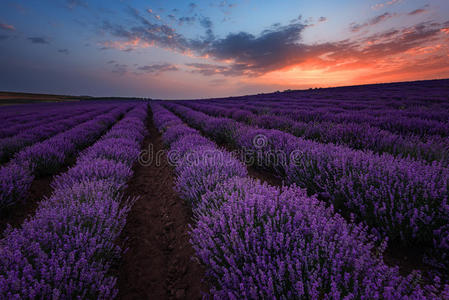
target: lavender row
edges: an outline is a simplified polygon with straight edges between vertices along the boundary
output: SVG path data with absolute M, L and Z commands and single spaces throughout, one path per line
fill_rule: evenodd
M 93 118 L 94 117 L 106 113 L 117 106 L 99 107 L 94 107 L 90 106 L 78 111 L 73 112 L 73 115 L 69 115 L 64 116 L 60 119 L 50 122 L 50 120 L 42 121 L 40 125 L 29 128 L 14 136 L 0 139 L 0 163 L 6 162 L 13 157 L 14 154 L 26 147 L 35 143 L 46 139 L 54 135 Z
M 318 110 L 323 108 L 330 112 L 337 114 L 341 113 L 345 113 L 353 111 L 375 117 L 382 117 L 387 115 L 393 118 L 400 117 L 415 118 L 447 122 L 449 121 L 448 108 L 444 107 L 440 104 L 422 105 L 413 105 L 413 103 L 377 103 L 371 103 L 364 100 L 359 101 L 346 99 L 341 101 L 336 100 L 320 101 L 316 99 L 312 100 L 286 100 L 282 99 L 272 100 L 259 100 L 255 99 L 240 102 L 219 100 L 204 101 L 207 103 L 216 104 L 228 107 L 258 107 L 262 106 L 267 110 L 280 108 L 292 110 L 297 109 Z
M 209 291 L 215 299 L 339 299 L 343 298 L 370 299 L 430 299 L 439 295 L 449 295 L 449 286 L 440 287 L 436 278 L 435 285 L 422 288 L 417 283 L 421 275 L 415 272 L 406 277 L 400 276 L 397 268 L 388 267 L 383 263 L 382 254 L 385 244 L 377 247 L 375 238 L 369 235 L 364 227 L 347 223 L 343 218 L 315 198 L 307 196 L 305 192 L 296 186 L 276 188 L 249 178 L 245 166 L 231 155 L 200 135 L 198 131 L 184 125 L 181 120 L 155 103 L 152 107 L 156 126 L 162 132 L 164 141 L 169 145 L 171 153 L 177 153 L 176 188 L 181 196 L 193 205 L 195 223 L 192 227 L 191 242 L 200 260 L 207 268 L 207 276 L 213 288 Z
M 36 118 L 44 116 L 46 112 L 50 112 L 55 115 L 54 110 L 58 110 L 62 104 L 58 103 L 59 104 L 51 103 L 52 104 L 46 103 L 39 103 L 41 104 L 25 105 L 16 105 L 4 106 L 0 108 L 0 118 L 8 122 L 18 122 L 22 121 L 22 118 Z
M 53 174 L 59 170 L 65 163 L 68 157 L 74 154 L 78 151 L 93 143 L 129 109 L 131 105 L 121 105 L 109 112 L 77 126 L 69 130 L 56 135 L 51 138 L 28 147 L 17 153 L 13 159 L 6 165 L 0 168 L 0 209 L 6 208 L 24 199 L 35 177 L 40 177 Z
M 336 88 L 292 91 L 288 90 L 282 93 L 277 92 L 273 93 L 238 97 L 233 97 L 218 99 L 214 99 L 217 101 L 224 101 L 237 103 L 251 101 L 288 101 L 307 105 L 308 103 L 330 105 L 334 103 L 338 105 L 359 107 L 368 106 L 382 107 L 385 109 L 391 108 L 400 110 L 415 107 L 420 107 L 427 109 L 447 110 L 449 108 L 448 97 L 449 89 L 448 80 L 442 80 L 438 81 L 432 81 L 381 85 L 345 87 Z
M 0 131 L 0 138 L 3 138 L 11 136 L 16 135 L 25 131 L 30 128 L 43 125 L 62 120 L 69 117 L 82 114 L 96 108 L 100 108 L 101 106 L 93 104 L 89 105 L 60 104 L 58 105 L 54 105 L 43 110 L 38 113 L 30 115 L 21 116 L 11 119 L 11 118 L 6 120 L 2 123 L 2 127 Z
M 306 122 L 295 121 L 291 119 L 274 115 L 266 114 L 257 115 L 248 110 L 238 109 L 229 109 L 217 106 L 193 102 L 182 102 L 182 104 L 189 107 L 211 115 L 232 118 L 238 121 L 242 121 L 254 126 L 269 129 L 276 129 L 290 133 L 296 136 L 322 143 L 331 143 L 339 145 L 345 145 L 351 148 L 361 150 L 367 149 L 380 154 L 386 152 L 394 155 L 398 157 L 405 157 L 432 162 L 436 161 L 440 162 L 445 166 L 449 166 L 449 142 L 447 138 L 437 137 L 429 137 L 425 143 L 419 136 L 405 136 L 392 133 L 363 123 L 359 124 L 358 123 Z
M 110 299 L 116 297 L 117 291 L 115 286 L 116 278 L 111 274 L 110 270 L 120 257 L 122 250 L 115 242 L 123 229 L 127 215 L 134 200 L 124 198 L 122 192 L 133 173 L 131 167 L 138 157 L 141 143 L 145 134 L 146 105 L 137 105 L 104 136 L 78 158 L 76 165 L 55 179 L 53 183 L 54 191 L 52 195 L 41 202 L 35 216 L 25 221 L 21 228 L 7 231 L 4 238 L 0 243 L 0 295 L 6 299 Z
M 357 111 L 349 111 L 338 113 L 341 109 L 337 108 L 331 108 L 326 106 L 318 108 L 312 109 L 305 105 L 294 108 L 284 108 L 283 106 L 273 107 L 266 107 L 263 105 L 257 105 L 251 104 L 244 107 L 256 114 L 278 115 L 283 117 L 287 117 L 293 120 L 305 122 L 326 122 L 324 121 L 339 123 L 365 123 L 394 133 L 406 135 L 412 133 L 420 136 L 424 138 L 428 135 L 438 135 L 444 137 L 449 136 L 449 122 L 425 119 L 418 117 L 391 116 L 384 113 L 378 116 L 369 115 L 369 113 Z
M 189 124 L 220 142 L 227 142 L 243 151 L 249 161 L 255 162 L 254 166 L 270 171 L 286 180 L 307 189 L 309 194 L 318 194 L 335 206 L 338 211 L 354 213 L 359 221 L 363 222 L 376 230 L 382 236 L 386 235 L 390 240 L 412 247 L 428 250 L 442 270 L 447 268 L 449 249 L 449 169 L 436 165 L 431 166 L 404 159 L 399 159 L 387 154 L 380 155 L 329 144 L 322 144 L 302 139 L 280 131 L 254 128 L 226 118 L 215 118 L 183 106 L 172 104 L 164 104 L 180 116 Z

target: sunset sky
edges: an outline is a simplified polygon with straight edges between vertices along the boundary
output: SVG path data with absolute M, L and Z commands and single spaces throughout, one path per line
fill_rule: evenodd
M 128 0 L 28 0 L 18 1 L 0 0 L 0 90 L 102 96 L 139 96 L 157 98 L 199 98 L 251 94 L 278 90 L 441 78 L 449 78 L 449 0 L 420 1 L 416 0 L 290 0 L 265 1 L 245 0 L 220 1 Z

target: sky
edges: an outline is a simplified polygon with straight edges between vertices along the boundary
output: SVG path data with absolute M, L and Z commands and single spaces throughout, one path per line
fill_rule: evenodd
M 131 96 L 164 99 L 189 99 L 254 94 L 281 90 L 445 78 L 449 78 L 449 0 L 443 0 L 256 0 L 190 1 L 160 0 L 27 0 L 18 1 L 0 0 L 0 90 L 11 91 L 100 96 Z

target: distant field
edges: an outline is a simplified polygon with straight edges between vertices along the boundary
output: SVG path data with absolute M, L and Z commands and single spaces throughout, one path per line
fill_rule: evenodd
M 218 299 L 421 299 L 447 299 L 449 291 L 449 80 L 429 81 L 283 92 L 214 99 L 166 101 L 106 100 L 76 101 L 76 97 L 65 96 L 0 93 L 0 100 L 24 105 L 0 107 L 0 294 L 10 298 L 25 298 L 32 292 L 38 299 L 57 294 L 59 298 L 126 299 L 200 299 L 203 292 Z
M 71 96 L 39 94 L 23 93 L 7 92 L 0 92 L 0 105 L 26 104 L 30 103 L 51 102 L 61 102 L 78 101 L 79 98 Z

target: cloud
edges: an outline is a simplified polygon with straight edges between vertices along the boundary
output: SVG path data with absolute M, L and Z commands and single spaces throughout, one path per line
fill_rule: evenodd
M 385 2 L 376 4 L 371 7 L 374 11 L 375 10 L 381 9 L 387 6 L 394 5 L 394 4 L 402 2 L 402 0 L 392 0 Z
M 201 26 L 205 28 L 206 29 L 211 29 L 213 25 L 213 24 L 209 17 L 205 17 L 201 18 L 200 22 Z
M 200 19 L 200 24 L 206 31 L 206 40 L 210 41 L 214 39 L 215 38 L 214 35 L 212 28 L 213 28 L 213 24 L 209 17 L 204 17 Z
M 160 74 L 164 72 L 172 71 L 176 71 L 179 69 L 174 65 L 166 63 L 162 64 L 159 64 L 147 65 L 139 67 L 138 70 L 148 73 Z
M 222 1 L 221 0 L 218 6 L 221 8 L 232 8 L 237 6 L 237 4 L 235 3 L 229 3 L 225 0 Z
M 66 0 L 67 6 L 69 9 L 73 9 L 77 7 L 81 7 L 86 8 L 88 7 L 88 3 L 82 0 Z
M 122 76 L 126 74 L 128 69 L 128 65 L 124 64 L 114 63 L 113 66 L 112 73 L 114 73 L 120 76 Z
M 191 2 L 190 4 L 189 2 L 189 9 L 191 12 L 197 8 L 198 7 L 195 3 Z
M 358 32 L 362 29 L 369 27 L 374 26 L 385 21 L 394 17 L 398 15 L 394 14 L 391 14 L 387 12 L 386 13 L 379 15 L 373 18 L 362 24 L 360 24 L 352 23 L 350 29 L 353 32 Z
M 36 44 L 50 44 L 50 43 L 46 38 L 42 37 L 28 37 L 28 39 L 31 43 Z
M 410 16 L 417 15 L 425 13 L 429 12 L 427 11 L 429 10 L 425 8 L 421 8 L 410 12 L 410 13 L 407 14 Z
M 157 24 L 149 21 L 145 18 L 141 16 L 137 10 L 130 10 L 131 14 L 140 22 L 140 26 L 135 26 L 130 28 L 126 28 L 121 25 L 113 24 L 109 22 L 104 22 L 102 28 L 106 32 L 119 39 L 118 41 L 108 41 L 101 43 L 104 49 L 114 48 L 121 50 L 129 51 L 129 49 L 142 48 L 153 46 L 175 50 L 182 53 L 188 50 L 189 46 L 188 45 L 189 43 L 183 35 L 176 33 L 173 28 L 165 24 Z
M 322 16 L 322 18 L 321 16 L 318 20 L 319 23 L 326 22 L 327 22 L 328 19 L 327 18 Z
M 427 22 L 408 27 L 389 30 L 378 33 L 340 41 L 323 43 L 307 44 L 302 41 L 302 33 L 312 25 L 297 19 L 288 25 L 274 24 L 258 34 L 254 34 L 246 32 L 235 32 L 221 38 L 214 36 L 212 31 L 210 35 L 193 39 L 189 39 L 172 28 L 163 24 L 156 24 L 147 20 L 136 13 L 136 20 L 141 24 L 137 26 L 127 27 L 105 23 L 103 29 L 117 39 L 109 42 L 109 46 L 122 50 L 128 49 L 124 45 L 136 47 L 148 47 L 153 46 L 166 49 L 189 56 L 207 58 L 213 63 L 198 63 L 185 65 L 192 72 L 208 76 L 213 75 L 257 77 L 274 71 L 285 70 L 300 67 L 308 70 L 325 69 L 331 72 L 351 68 L 363 68 L 376 62 L 388 60 L 392 56 L 403 54 L 407 51 L 416 47 L 422 47 L 441 38 L 449 24 Z M 364 26 L 371 26 L 382 22 L 395 16 L 395 14 L 385 13 L 369 20 Z M 201 25 L 207 30 L 212 30 L 213 24 L 207 19 L 201 19 Z
M 194 16 L 183 16 L 178 19 L 178 25 L 182 26 L 182 25 L 186 24 L 191 25 L 196 21 L 196 17 Z
M 58 52 L 59 53 L 68 55 L 70 53 L 68 49 L 59 49 Z
M 0 35 L 0 41 L 3 40 L 5 40 L 9 38 L 9 36 L 5 35 Z
M 291 62 L 300 60 L 304 53 L 306 47 L 300 43 L 301 34 L 307 26 L 298 22 L 285 26 L 275 25 L 256 36 L 245 32 L 233 33 L 222 39 L 216 39 L 210 43 L 203 49 L 199 50 L 202 55 L 207 55 L 221 61 L 232 61 L 231 66 L 232 70 L 225 70 L 221 73 L 228 74 L 244 73 L 248 75 L 257 75 L 283 67 L 286 60 Z
M 152 9 L 147 9 L 146 11 L 156 19 L 158 20 L 162 20 L 161 19 L 160 15 L 156 14 Z M 139 14 L 137 10 L 133 8 L 129 7 L 129 8 L 133 15 Z
M 214 79 L 209 81 L 209 86 L 213 86 L 214 87 L 218 86 L 222 86 L 226 84 L 228 81 L 226 79 L 220 78 L 218 79 Z
M 240 71 L 235 71 L 232 67 L 219 65 L 215 64 L 195 63 L 187 63 L 189 64 L 184 64 L 191 69 L 190 72 L 195 73 L 201 74 L 207 76 L 216 75 L 218 74 L 227 76 L 240 75 Z
M 7 24 L 3 23 L 0 23 L 0 29 L 10 31 L 15 31 L 15 27 L 12 25 Z

